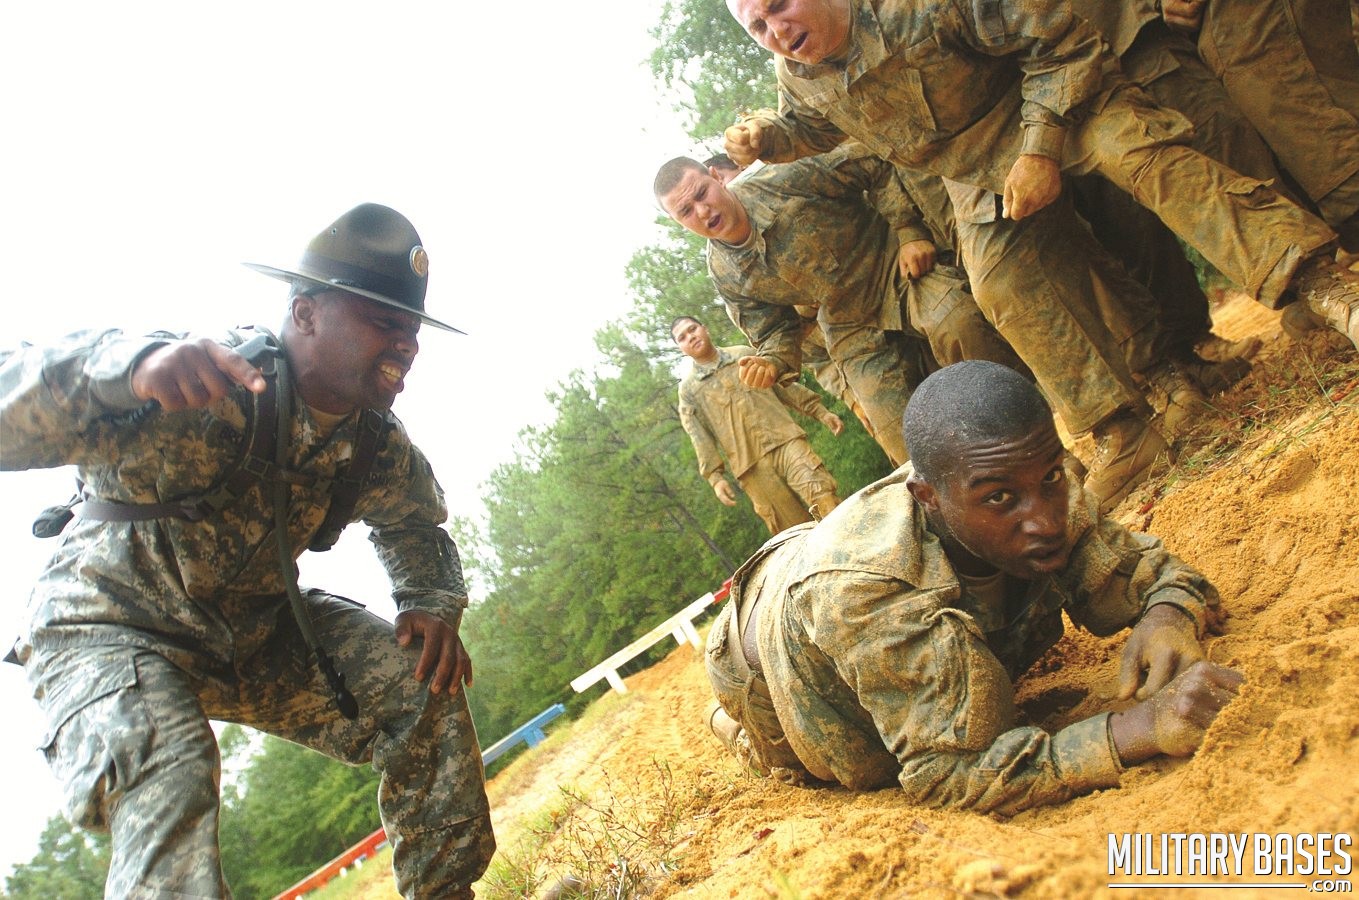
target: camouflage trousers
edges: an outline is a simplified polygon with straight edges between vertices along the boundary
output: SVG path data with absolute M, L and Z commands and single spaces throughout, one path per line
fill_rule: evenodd
M 771 450 L 758 459 L 752 467 L 737 477 L 740 486 L 750 498 L 755 511 L 773 534 L 813 519 L 812 508 L 817 507 L 815 518 L 821 517 L 838 503 L 835 496 L 836 482 L 805 438 L 797 438 Z
M 1205 63 L 1222 80 L 1235 105 L 1251 120 L 1287 170 L 1317 205 L 1325 222 L 1338 228 L 1359 211 L 1359 55 L 1352 37 L 1349 5 L 1339 0 L 1276 0 L 1264 4 L 1249 0 L 1213 0 L 1206 9 L 1197 47 Z M 1342 236 L 1348 249 L 1359 249 L 1359 224 L 1353 223 Z
M 719 611 L 710 629 L 705 650 L 705 666 L 715 698 L 731 718 L 741 726 L 742 733 L 737 740 L 737 755 L 748 768 L 761 775 L 773 775 L 787 781 L 804 782 L 807 777 L 805 768 L 789 746 L 774 708 L 767 683 L 762 673 L 751 668 L 741 647 L 751 639 L 741 624 L 748 628 L 749 606 L 758 595 L 758 584 L 747 588 L 745 582 L 765 552 L 763 548 L 735 574 L 727 604 Z M 780 535 L 765 546 L 776 545 L 784 535 Z
M 874 327 L 822 323 L 830 360 L 857 404 L 856 413 L 867 419 L 866 427 L 895 467 L 904 464 L 909 458 L 902 432 L 902 416 L 914 388 L 935 369 L 966 359 L 985 359 L 1006 364 L 1028 375 L 1028 370 L 982 313 L 971 295 L 964 272 L 942 263 L 922 278 L 899 281 L 898 290 L 904 313 L 903 318 L 919 334 L 884 330 Z
M 1211 329 L 1208 300 L 1190 263 L 1174 234 L 1149 210 L 1101 176 L 1091 175 L 1074 179 L 1076 208 L 1100 241 L 1150 293 L 1128 297 L 1130 302 L 1151 302 L 1159 324 L 1154 355 L 1159 358 L 1189 354 L 1197 340 Z M 1275 189 L 1295 200 L 1284 187 L 1272 154 L 1260 135 L 1231 100 L 1221 82 L 1204 65 L 1192 40 L 1155 21 L 1146 25 L 1120 60 L 1128 77 L 1144 88 L 1160 106 L 1182 113 L 1194 127 L 1191 147 L 1251 178 L 1272 183 Z
M 1181 114 L 1159 107 L 1143 89 L 1129 85 L 1113 90 L 1084 120 L 1067 132 L 1062 168 L 1071 175 L 1100 174 L 1156 214 L 1161 221 L 1221 272 L 1264 305 L 1276 309 L 1291 301 L 1286 290 L 1295 270 L 1305 259 L 1332 246 L 1337 236 L 1326 224 L 1256 179 L 1246 177 L 1187 146 L 1193 135 L 1190 123 Z
M 1087 432 L 1122 408 L 1143 408 L 1143 399 L 1132 378 L 1128 358 L 1147 355 L 1144 345 L 1150 339 L 1155 321 L 1148 301 L 1139 309 L 1119 304 L 1117 294 L 1124 290 L 1144 290 L 1123 273 L 1121 285 L 1108 283 L 1120 270 L 1076 218 L 1067 191 L 1050 206 L 1020 221 L 999 218 L 995 193 L 949 181 L 947 185 L 956 209 L 959 246 L 977 306 L 1027 367 L 1071 434 Z
M 48 652 L 37 647 L 25 670 L 50 725 L 43 752 L 65 791 L 66 815 L 80 827 L 111 831 L 113 854 L 105 895 L 111 898 L 217 898 L 230 896 L 221 871 L 218 844 L 220 757 L 209 719 L 238 722 L 306 746 L 354 766 L 369 761 L 380 775 L 378 806 L 392 847 L 397 890 L 408 899 L 470 896 L 470 886 L 488 866 L 494 847 L 478 742 L 463 693 L 434 695 L 412 676 L 420 648 L 397 648 L 391 625 L 346 599 L 312 590 L 306 595 L 316 632 L 346 678 L 360 709 L 353 723 L 338 714 L 329 689 L 313 664 L 285 602 L 278 606 L 278 624 L 258 654 L 226 664 L 204 652 L 200 670 L 186 671 L 145 646 L 111 645 L 69 647 Z
M 905 406 L 914 389 L 937 365 L 922 339 L 900 332 L 888 332 L 872 326 L 826 326 L 825 330 L 831 364 L 856 402 L 855 414 L 867 419 L 867 428 L 894 466 L 900 466 L 909 458 L 902 433 L 902 418 Z

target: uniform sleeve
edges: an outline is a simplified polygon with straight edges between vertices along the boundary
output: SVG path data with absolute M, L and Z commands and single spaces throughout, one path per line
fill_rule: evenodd
M 1118 785 L 1121 768 L 1108 733 L 1107 714 L 1085 720 L 1052 735 L 1034 727 L 1017 727 L 1011 682 L 971 618 L 947 605 L 939 591 L 920 591 L 892 578 L 823 571 L 798 585 L 815 617 L 815 640 L 872 720 L 884 745 L 900 763 L 899 785 L 915 804 L 1011 814 L 1033 806 L 1060 802 L 1084 791 Z
M 760 357 L 773 361 L 778 371 L 778 378 L 782 380 L 795 379 L 802 366 L 802 338 L 803 320 L 793 307 L 762 302 L 738 295 L 721 292 L 729 316 Z
M 1160 540 L 1148 534 L 1132 532 L 1114 520 L 1096 514 L 1092 497 L 1081 493 L 1081 513 L 1086 522 L 1073 551 L 1071 563 L 1061 579 L 1072 598 L 1065 609 L 1074 623 L 1098 635 L 1107 636 L 1135 623 L 1150 607 L 1161 604 L 1173 605 L 1194 621 L 1200 639 L 1217 624 L 1220 595 L 1206 577 L 1166 550 Z
M 724 466 L 716 439 L 706 424 L 700 411 L 681 385 L 679 393 L 678 410 L 682 426 L 692 442 L 697 458 L 700 473 L 711 485 L 722 478 Z
M 175 337 L 167 334 L 148 337 L 128 337 L 115 330 L 78 332 L 49 347 L 23 346 L 0 357 L 0 469 L 11 471 L 83 463 L 81 433 L 98 421 L 127 414 L 143 406 L 131 390 L 131 372 L 144 356 Z
M 849 185 L 866 193 L 867 200 L 886 221 L 898 239 L 899 245 L 919 240 L 934 241 L 934 236 L 921 211 L 892 164 L 873 154 L 865 146 L 856 143 L 840 148 L 845 155 L 844 161 L 835 168 Z
M 371 527 L 370 538 L 391 581 L 392 596 L 399 612 L 418 609 L 436 615 L 456 629 L 468 599 L 457 549 L 443 525 L 448 515 L 443 493 L 425 456 L 406 439 L 403 428 L 388 437 L 388 446 L 379 457 L 391 455 L 391 467 L 364 498 L 363 521 Z
M 1103 87 L 1107 72 L 1116 65 L 1099 33 L 1087 22 L 1074 16 L 1068 3 L 1039 4 L 1017 0 L 952 0 L 962 25 L 956 37 L 976 50 L 992 56 L 1014 56 L 1022 72 L 1022 152 L 1061 160 L 1069 115 L 1075 107 L 1095 97 Z
M 847 138 L 840 129 L 811 107 L 802 103 L 784 86 L 783 63 L 776 60 L 776 68 L 779 78 L 779 111 L 761 110 L 750 114 L 745 119 L 758 121 L 766 131 L 767 148 L 761 155 L 761 159 L 770 163 L 786 162 L 826 152 L 836 147 Z
M 796 381 L 785 384 L 777 384 L 772 388 L 779 400 L 787 407 L 798 411 L 810 418 L 818 420 L 829 413 L 818 394 Z

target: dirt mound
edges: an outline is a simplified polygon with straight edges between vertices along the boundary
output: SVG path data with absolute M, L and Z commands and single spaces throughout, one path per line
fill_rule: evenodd
M 631 694 L 603 697 L 583 723 L 497 778 L 490 788 L 501 826 L 502 857 L 530 876 L 517 889 L 534 893 L 565 871 L 574 871 L 588 887 L 623 886 L 620 895 L 719 897 L 879 897 L 985 895 L 1055 898 L 1138 895 L 1107 888 L 1109 833 L 1359 832 L 1359 542 L 1359 366 L 1352 353 L 1332 351 L 1322 335 L 1305 344 L 1275 338 L 1277 315 L 1238 299 L 1221 316 L 1218 330 L 1232 337 L 1258 332 L 1270 339 L 1251 378 L 1219 401 L 1224 415 L 1192 438 L 1177 467 L 1117 511 L 1126 523 L 1152 531 L 1217 584 L 1228 615 L 1224 633 L 1209 644 L 1210 659 L 1242 669 L 1248 680 L 1193 759 L 1158 761 L 1129 770 L 1121 787 L 1008 819 L 915 808 L 893 791 L 804 790 L 749 776 L 710 738 L 701 719 L 711 697 L 698 655 L 687 647 L 627 681 Z M 1030 719 L 1054 730 L 1112 704 L 1122 638 L 1102 640 L 1069 628 L 1067 637 L 1019 684 L 1018 700 Z M 541 819 L 532 846 L 520 844 L 517 829 L 537 809 Z M 510 894 L 517 890 L 504 882 L 482 892 Z M 646 835 L 628 844 L 621 835 L 629 830 Z

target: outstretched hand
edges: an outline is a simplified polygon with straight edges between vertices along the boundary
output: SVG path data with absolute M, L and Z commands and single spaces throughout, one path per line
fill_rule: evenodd
M 1125 700 L 1136 696 L 1139 700 L 1148 698 L 1204 657 L 1194 622 L 1182 612 L 1165 604 L 1156 604 L 1146 611 L 1132 631 L 1122 655 L 1117 696 Z
M 204 408 L 226 396 L 234 385 L 240 385 L 257 394 L 265 391 L 265 380 L 259 369 L 234 350 L 208 339 L 175 341 L 154 350 L 138 363 L 131 377 L 131 388 L 138 400 L 145 402 L 155 400 L 166 411 Z
M 422 643 L 422 650 L 414 672 L 415 678 L 423 682 L 432 674 L 429 683 L 431 693 L 447 692 L 451 694 L 461 689 L 462 684 L 471 685 L 473 681 L 472 664 L 456 630 L 434 614 L 419 610 L 407 610 L 398 614 L 395 621 L 395 634 L 398 647 L 409 647 L 418 638 Z

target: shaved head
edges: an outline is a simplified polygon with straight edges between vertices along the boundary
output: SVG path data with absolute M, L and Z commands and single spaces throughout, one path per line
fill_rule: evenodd
M 970 360 L 952 365 L 931 374 L 916 389 L 909 400 L 903 419 L 903 432 L 913 466 L 921 479 L 939 487 L 953 474 L 963 451 L 982 445 L 1006 443 L 1026 437 L 1040 430 L 1055 431 L 1050 407 L 1034 385 L 1012 369 L 990 361 Z

